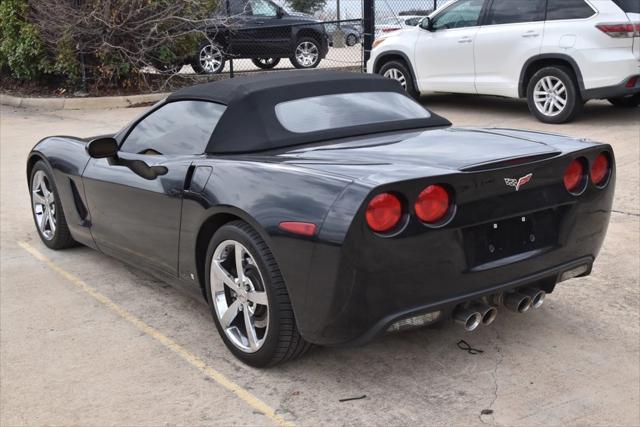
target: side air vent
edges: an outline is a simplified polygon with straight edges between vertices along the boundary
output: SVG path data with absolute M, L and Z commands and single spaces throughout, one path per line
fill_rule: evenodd
M 74 181 L 70 177 L 69 181 L 71 190 L 73 197 L 76 210 L 79 216 L 83 221 L 87 221 L 88 217 L 88 211 L 80 195 L 76 185 Z

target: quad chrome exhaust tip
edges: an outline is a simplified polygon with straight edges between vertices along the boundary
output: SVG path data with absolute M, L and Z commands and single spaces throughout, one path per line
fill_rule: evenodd
M 519 292 L 515 292 L 504 295 L 503 303 L 505 307 L 511 311 L 519 313 L 524 313 L 528 311 L 532 306 L 532 298 L 525 294 Z
M 453 317 L 454 321 L 459 324 L 463 326 L 465 330 L 469 332 L 473 331 L 482 323 L 483 317 L 481 313 L 475 309 L 471 308 L 458 307 L 454 312 Z
M 532 288 L 526 288 L 520 291 L 524 295 L 528 296 L 531 300 L 531 308 L 538 308 L 542 306 L 545 300 L 546 292 L 540 289 Z
M 471 309 L 477 311 L 481 314 L 481 323 L 486 326 L 492 324 L 495 320 L 498 314 L 498 310 L 496 306 L 487 304 L 482 302 L 480 302 L 472 305 Z

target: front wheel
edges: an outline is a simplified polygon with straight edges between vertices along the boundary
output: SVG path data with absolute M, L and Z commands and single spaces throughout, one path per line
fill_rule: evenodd
M 206 42 L 200 46 L 197 56 L 191 61 L 191 65 L 194 71 L 198 74 L 218 74 L 224 69 L 225 63 L 225 58 L 222 46 L 216 43 Z
M 395 61 L 389 61 L 382 65 L 378 73 L 387 78 L 397 81 L 408 94 L 415 99 L 419 99 L 419 94 L 415 87 L 414 81 L 412 75 L 405 64 L 403 62 Z
M 640 106 L 640 93 L 635 94 L 622 97 L 608 99 L 609 102 L 614 106 L 622 108 L 634 108 Z
M 551 66 L 542 69 L 535 73 L 529 82 L 527 89 L 527 99 L 529 108 L 532 114 L 541 121 L 545 123 L 556 124 L 566 123 L 572 120 L 581 113 L 584 104 L 575 81 L 570 70 L 564 67 L 559 67 Z
M 72 237 L 67 225 L 61 202 L 59 196 L 53 177 L 52 169 L 43 161 L 38 161 L 34 166 L 31 172 L 30 181 L 32 213 L 38 233 L 43 243 L 48 247 L 52 249 L 62 249 L 76 246 L 77 244 Z
M 257 367 L 271 366 L 301 356 L 312 346 L 305 341 L 299 333 L 286 287 L 276 262 L 268 246 L 256 231 L 243 221 L 235 221 L 222 226 L 213 236 L 207 252 L 207 260 L 206 291 L 215 323 L 224 343 L 235 356 L 246 364 Z
M 290 61 L 295 68 L 300 69 L 305 69 L 316 68 L 319 64 L 321 59 L 320 54 L 320 48 L 317 40 L 309 37 L 301 37 L 296 44 L 293 55 L 290 57 Z
M 251 60 L 255 66 L 262 69 L 269 70 L 267 69 L 272 69 L 279 64 L 280 60 L 280 58 L 255 58 Z

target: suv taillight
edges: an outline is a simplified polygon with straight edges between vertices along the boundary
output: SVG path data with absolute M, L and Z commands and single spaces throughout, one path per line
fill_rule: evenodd
M 632 23 L 627 22 L 625 23 L 607 23 L 595 25 L 599 30 L 610 36 L 614 38 L 632 38 L 636 36 L 640 36 L 640 22 Z

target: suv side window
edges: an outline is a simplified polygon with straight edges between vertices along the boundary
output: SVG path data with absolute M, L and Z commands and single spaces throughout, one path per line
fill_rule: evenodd
M 250 7 L 254 16 L 273 17 L 277 17 L 277 7 L 273 4 L 265 0 L 249 0 Z
M 178 101 L 164 105 L 140 121 L 127 136 L 120 149 L 124 152 L 142 154 L 180 155 L 199 154 L 204 153 L 213 131 L 226 107 L 220 104 L 201 101 Z
M 473 27 L 478 25 L 479 19 L 485 0 L 462 0 L 453 4 L 435 17 L 433 18 L 432 29 L 436 31 L 439 30 L 457 28 Z
M 487 18 L 487 25 L 493 25 L 517 23 L 544 21 L 545 15 L 545 0 L 493 0 Z
M 548 0 L 547 7 L 547 21 L 554 20 L 581 19 L 585 19 L 594 15 L 595 11 L 583 0 Z

